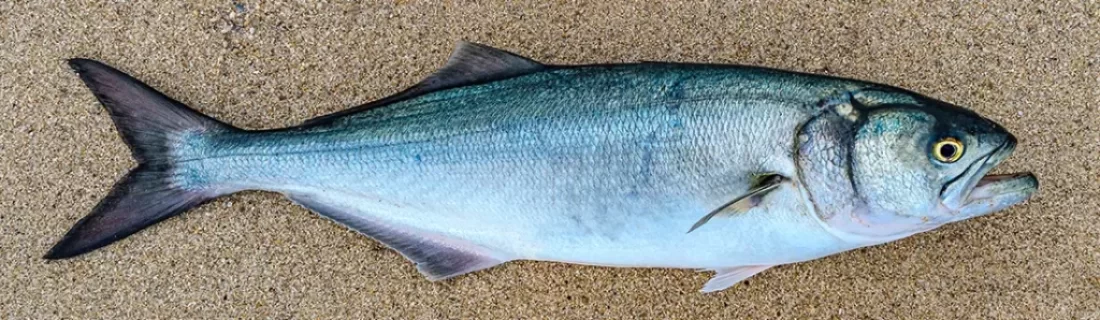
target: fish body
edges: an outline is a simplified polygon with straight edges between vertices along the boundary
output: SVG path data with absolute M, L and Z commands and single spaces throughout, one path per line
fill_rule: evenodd
M 1038 185 L 1031 174 L 983 180 L 984 173 L 1011 152 L 1016 140 L 996 124 L 960 108 L 901 89 L 861 81 L 744 66 L 649 62 L 611 65 L 548 66 L 508 52 L 474 44 L 462 44 L 446 67 L 413 88 L 376 102 L 278 130 L 244 131 L 195 112 L 116 70 L 88 60 L 74 61 L 74 67 L 111 113 L 140 165 L 54 248 L 47 257 L 63 258 L 91 251 L 211 199 L 243 190 L 264 190 L 284 194 L 295 203 L 375 239 L 405 256 L 430 280 L 445 279 L 516 260 L 553 261 L 600 266 L 688 268 L 717 271 L 703 291 L 721 290 L 772 266 L 807 261 L 861 247 L 888 242 L 972 216 L 990 213 L 1026 199 Z M 928 131 L 964 126 L 986 156 L 949 179 L 959 192 L 983 194 L 981 209 L 964 194 L 957 204 L 943 205 L 945 185 L 934 186 L 936 199 L 867 200 L 868 195 L 889 198 L 899 194 L 891 182 L 930 181 L 924 167 L 893 173 L 896 179 L 883 179 L 880 166 L 899 159 L 882 158 L 883 164 L 856 165 L 869 157 L 860 147 L 899 149 L 894 134 L 906 132 L 913 123 L 930 123 Z M 784 178 L 737 213 L 717 216 L 688 233 L 697 220 L 751 190 L 764 174 Z M 141 184 L 155 191 L 142 193 L 159 201 L 138 201 L 126 185 Z M 142 128 L 127 128 L 127 120 L 153 116 Z M 961 124 L 945 125 L 939 116 L 967 117 Z M 882 111 L 898 107 L 923 110 L 915 114 Z M 163 132 L 151 143 L 139 138 L 146 132 Z M 870 147 L 858 142 L 876 140 Z
M 684 234 L 695 218 L 748 188 L 749 178 L 760 171 L 796 175 L 794 131 L 815 113 L 812 94 L 799 101 L 785 101 L 757 88 L 743 86 L 745 77 L 758 76 L 741 71 L 658 64 L 555 70 L 452 91 L 437 92 L 306 129 L 255 134 L 247 132 L 219 137 L 191 151 L 202 159 L 179 167 L 200 184 L 235 185 L 239 190 L 257 189 L 304 195 L 353 207 L 356 214 L 470 241 L 515 258 L 598 264 L 680 267 L 716 267 L 742 263 L 793 262 L 811 258 L 848 247 L 816 222 L 812 208 L 796 188 L 783 189 L 771 210 L 760 210 L 715 223 L 692 234 Z

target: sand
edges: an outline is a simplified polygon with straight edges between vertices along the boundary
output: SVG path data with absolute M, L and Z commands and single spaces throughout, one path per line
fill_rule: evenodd
M 156 2 L 152 1 L 2 1 L 0 9 L 0 260 L 0 319 L 205 318 L 546 319 L 909 318 L 1100 319 L 1100 89 L 1100 4 L 1095 1 L 891 2 L 756 1 L 747 3 L 593 1 L 467 2 L 303 3 L 247 0 L 239 6 L 229 1 Z M 71 57 L 97 58 L 130 73 L 175 98 L 234 125 L 252 129 L 280 127 L 385 96 L 411 85 L 442 64 L 459 39 L 486 43 L 551 63 L 592 63 L 655 60 L 749 64 L 859 78 L 902 86 L 971 108 L 1003 124 L 1021 139 L 1018 151 L 998 172 L 1033 170 L 1041 181 L 1041 192 L 1029 202 L 999 213 L 892 243 L 766 271 L 735 288 L 715 294 L 697 292 L 711 274 L 688 270 L 603 268 L 540 262 L 517 262 L 440 283 L 429 283 L 396 253 L 269 193 L 249 192 L 227 197 L 173 218 L 114 245 L 76 259 L 50 262 L 39 258 L 78 219 L 88 212 L 126 170 L 134 165 L 105 112 L 63 61 Z

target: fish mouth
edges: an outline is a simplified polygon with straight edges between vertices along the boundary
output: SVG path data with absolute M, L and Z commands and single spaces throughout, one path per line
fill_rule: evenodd
M 987 174 L 1015 151 L 1016 139 L 1010 135 L 1001 146 L 977 161 L 960 176 L 968 178 L 958 179 L 946 187 L 944 203 L 947 207 L 956 211 L 956 221 L 995 212 L 1028 200 L 1038 190 L 1038 181 L 1035 175 L 1030 172 L 1003 174 Z
M 985 175 L 972 190 L 965 205 L 958 210 L 962 219 L 983 215 L 1002 210 L 1006 208 L 1023 202 L 1029 199 L 1038 188 L 1038 181 L 1034 174 L 1027 172 L 1021 173 L 998 175 Z

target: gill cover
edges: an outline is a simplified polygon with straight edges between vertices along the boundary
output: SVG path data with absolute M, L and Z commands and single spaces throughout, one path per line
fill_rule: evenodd
M 892 87 L 876 87 L 841 94 L 822 100 L 820 114 L 804 125 L 799 134 L 798 161 L 803 181 L 820 219 L 839 235 L 856 241 L 879 243 L 934 229 L 947 223 L 962 220 L 960 212 L 973 200 L 971 195 L 986 173 L 1011 153 L 1016 139 L 999 125 L 968 110 L 940 101 Z M 998 200 L 998 210 L 1007 207 L 1008 200 L 1020 200 L 1030 194 L 1026 181 L 1004 181 L 1022 187 L 997 189 L 1015 193 L 1011 197 L 987 195 Z

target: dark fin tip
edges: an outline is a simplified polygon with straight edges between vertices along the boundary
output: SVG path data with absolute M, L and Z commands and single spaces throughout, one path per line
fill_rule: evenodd
M 83 58 L 71 58 L 66 60 L 69 66 L 75 71 L 80 72 L 84 70 L 84 65 L 89 63 L 93 63 L 96 61 L 92 60 Z
M 85 58 L 71 58 L 66 60 L 67 63 L 71 70 L 81 76 L 81 80 L 86 80 L 83 76 L 94 68 L 100 68 L 121 74 L 122 72 L 99 61 Z
M 182 181 L 173 171 L 174 159 L 173 150 L 177 147 L 180 135 L 195 132 L 205 135 L 222 131 L 235 129 L 200 113 L 172 99 L 125 73 L 98 61 L 80 58 L 71 58 L 67 62 L 111 116 L 117 131 L 130 148 L 132 155 L 139 165 L 116 183 L 106 197 L 102 199 L 90 213 L 76 222 L 62 238 L 42 258 L 53 260 L 74 257 L 114 243 L 152 225 L 220 196 L 216 188 L 197 182 Z
M 141 165 L 134 169 L 123 178 L 118 181 L 107 196 L 102 199 L 90 213 L 76 222 L 62 238 L 42 258 L 49 260 L 56 260 L 74 257 L 96 250 L 128 237 L 150 226 L 214 199 L 216 196 L 200 190 L 186 190 L 171 186 L 173 177 L 167 172 L 170 166 L 153 166 Z

